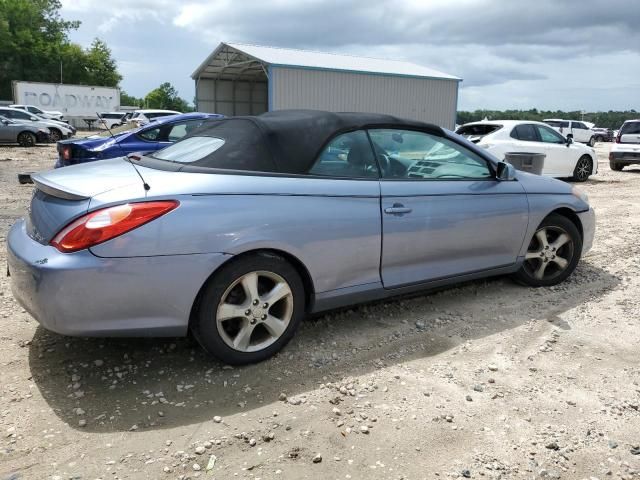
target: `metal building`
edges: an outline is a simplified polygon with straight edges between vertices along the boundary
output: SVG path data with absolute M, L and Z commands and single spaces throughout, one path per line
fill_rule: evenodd
M 409 62 L 280 48 L 222 42 L 195 71 L 192 76 L 196 84 L 196 107 L 198 111 L 235 115 L 259 114 L 267 111 L 298 108 L 337 111 L 384 113 L 436 124 L 450 129 L 454 129 L 460 78 Z

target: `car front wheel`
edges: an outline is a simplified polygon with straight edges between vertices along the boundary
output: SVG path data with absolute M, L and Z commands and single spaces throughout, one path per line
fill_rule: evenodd
M 589 139 L 588 144 L 588 146 L 593 147 L 595 144 L 595 140 L 593 136 Z
M 204 289 L 191 328 L 196 339 L 208 353 L 228 364 L 238 365 L 258 362 L 270 357 L 284 347 L 294 334 L 305 313 L 305 300 L 304 287 L 300 276 L 294 267 L 281 257 L 268 253 L 257 253 L 242 257 L 222 267 L 210 280 Z
M 579 182 L 583 182 L 588 179 L 592 172 L 592 161 L 589 155 L 582 155 L 576 164 L 573 175 L 573 180 Z
M 556 214 L 550 214 L 539 226 L 529 244 L 522 267 L 515 275 L 516 280 L 526 285 L 537 287 L 555 285 L 565 280 L 574 270 L 580 258 L 582 250 L 582 238 L 575 224 L 566 217 Z
M 53 143 L 55 143 L 61 140 L 62 138 L 62 134 L 59 130 L 55 129 L 50 129 L 50 138 Z

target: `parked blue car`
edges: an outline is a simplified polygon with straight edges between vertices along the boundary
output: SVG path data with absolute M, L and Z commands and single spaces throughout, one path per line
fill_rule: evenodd
M 56 168 L 82 163 L 119 157 L 135 152 L 150 153 L 172 144 L 202 124 L 205 120 L 213 118 L 221 118 L 222 115 L 196 112 L 162 117 L 140 128 L 122 131 L 122 127 L 112 134 L 107 130 L 97 135 L 79 139 L 73 139 L 61 141 L 57 143 L 58 158 L 55 165 Z
M 551 286 L 563 281 L 573 272 L 582 255 L 592 247 L 596 218 L 584 194 L 561 181 L 518 171 L 463 138 L 436 126 L 377 114 L 280 111 L 257 116 L 210 120 L 183 140 L 147 156 L 115 159 L 32 175 L 36 187 L 26 219 L 17 221 L 8 234 L 8 265 L 15 299 L 46 328 L 66 335 L 105 336 L 186 335 L 189 330 L 207 351 L 229 364 L 243 364 L 262 360 L 282 349 L 307 314 L 477 278 L 509 274 L 528 286 Z

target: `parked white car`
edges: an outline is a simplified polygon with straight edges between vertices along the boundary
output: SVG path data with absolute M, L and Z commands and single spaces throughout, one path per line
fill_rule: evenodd
M 590 175 L 597 173 L 597 157 L 593 148 L 572 141 L 566 138 L 544 123 L 531 121 L 505 120 L 471 122 L 458 128 L 456 132 L 481 147 L 486 149 L 500 160 L 504 160 L 506 153 L 540 153 L 545 155 L 544 165 L 542 175 L 559 178 L 571 178 L 577 181 L 586 181 Z
M 612 146 L 609 156 L 610 168 L 613 170 L 620 171 L 626 166 L 634 164 L 640 164 L 640 119 L 636 120 L 629 120 L 624 123 L 615 138 L 615 142 Z
M 594 146 L 596 136 L 591 127 L 586 122 L 572 120 L 554 119 L 545 119 L 544 122 L 566 137 L 571 137 L 574 141 L 587 144 L 592 147 Z
M 64 120 L 64 116 L 62 112 L 56 111 L 44 111 L 37 107 L 32 105 L 23 105 L 15 104 L 9 107 L 14 108 L 20 109 L 39 116 L 44 118 L 62 121 Z
M 51 119 L 44 118 L 21 109 L 6 107 L 0 107 L 0 115 L 1 115 L 12 120 L 24 122 L 31 122 L 35 125 L 47 128 L 50 130 L 50 137 L 53 142 L 68 138 L 74 135 L 76 131 L 73 127 L 63 122 Z
M 129 121 L 135 123 L 139 127 L 147 124 L 151 121 L 157 118 L 173 115 L 179 114 L 182 112 L 168 110 L 148 109 L 144 109 L 142 110 L 136 110 Z
M 127 112 L 102 112 L 98 114 L 98 127 L 110 129 L 114 128 L 126 123 L 125 118 Z

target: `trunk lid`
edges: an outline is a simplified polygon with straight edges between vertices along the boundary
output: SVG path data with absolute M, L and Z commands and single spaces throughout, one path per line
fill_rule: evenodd
M 88 163 L 35 174 L 31 176 L 35 185 L 35 189 L 33 194 L 26 223 L 27 231 L 30 237 L 42 244 L 48 244 L 55 235 L 66 225 L 87 212 L 90 206 L 91 199 L 97 195 L 127 186 L 143 197 L 145 192 L 143 182 L 130 162 L 122 158 L 110 160 Z

